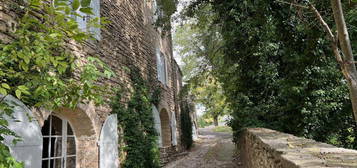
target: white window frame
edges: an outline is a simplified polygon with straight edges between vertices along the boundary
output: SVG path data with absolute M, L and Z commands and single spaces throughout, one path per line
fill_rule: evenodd
M 48 149 L 48 153 L 49 157 L 45 158 L 42 158 L 42 161 L 47 160 L 48 160 L 48 167 L 50 167 L 51 159 L 61 159 L 61 162 L 62 168 L 66 168 L 67 166 L 67 158 L 71 157 L 75 157 L 75 160 L 77 156 L 76 154 L 72 155 L 67 155 L 67 138 L 74 138 L 75 142 L 76 141 L 76 137 L 73 135 L 68 135 L 67 130 L 68 121 L 57 116 L 54 116 L 62 120 L 62 135 L 52 135 L 52 115 L 50 115 L 49 118 L 49 135 L 43 135 L 43 138 L 49 138 Z M 51 157 L 51 138 L 62 138 L 61 147 L 62 147 L 61 152 L 61 156 L 53 157 Z M 56 165 L 56 162 L 54 162 L 54 165 Z M 73 128 L 71 128 L 72 130 L 73 132 Z

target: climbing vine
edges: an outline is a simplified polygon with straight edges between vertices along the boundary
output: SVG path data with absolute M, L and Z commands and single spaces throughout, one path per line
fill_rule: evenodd
M 51 110 L 61 107 L 75 108 L 77 104 L 92 101 L 98 105 L 104 102 L 101 95 L 105 95 L 106 90 L 106 86 L 98 84 L 99 79 L 109 78 L 114 74 L 101 60 L 95 57 L 81 58 L 77 57 L 69 49 L 69 42 L 80 44 L 92 38 L 92 34 L 79 29 L 74 17 L 83 17 L 77 13 L 80 11 L 88 15 L 93 15 L 90 6 L 91 0 L 55 0 L 50 3 L 46 0 L 27 0 L 26 3 L 22 0 L 18 0 L 15 2 L 11 3 L 11 8 L 15 9 L 20 16 L 17 23 L 16 31 L 10 33 L 11 40 L 7 41 L 0 41 L 0 152 L 0 168 L 5 167 L 23 167 L 11 157 L 8 149 L 4 144 L 4 136 L 16 136 L 13 132 L 7 128 L 8 124 L 4 117 L 6 115 L 11 116 L 13 109 L 4 100 L 5 96 L 10 95 L 16 96 L 20 100 L 26 105 L 30 107 L 43 108 Z M 89 26 L 99 27 L 99 18 L 95 18 L 88 22 Z
M 154 89 L 154 92 L 151 93 L 147 82 L 142 77 L 139 70 L 135 67 L 130 70 L 130 76 L 133 84 L 129 102 L 125 105 L 121 103 L 123 96 L 123 91 L 118 91 L 111 104 L 112 112 L 118 115 L 118 126 L 123 132 L 123 140 L 125 145 L 120 150 L 122 155 L 126 155 L 125 159 L 122 165 L 125 168 L 156 168 L 160 167 L 159 160 L 159 152 L 157 142 L 158 135 L 154 126 L 154 120 L 152 110 L 152 104 L 156 104 L 159 100 L 159 94 L 158 89 Z
M 183 146 L 187 149 L 191 148 L 193 144 L 192 129 L 193 124 L 192 121 L 190 114 L 193 108 L 191 107 L 189 95 L 188 90 L 187 84 L 182 90 L 180 94 L 180 99 L 181 115 L 181 130 L 182 134 L 181 135 L 181 139 Z

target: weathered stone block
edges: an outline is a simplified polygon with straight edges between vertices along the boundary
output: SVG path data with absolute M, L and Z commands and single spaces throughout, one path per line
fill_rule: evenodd
M 357 167 L 357 151 L 348 149 L 340 148 L 328 144 L 316 142 L 316 141 L 295 136 L 264 128 L 249 128 L 242 133 L 239 146 L 240 146 L 241 160 L 245 168 L 312 168 L 312 167 L 316 168 L 331 167 L 347 168 Z

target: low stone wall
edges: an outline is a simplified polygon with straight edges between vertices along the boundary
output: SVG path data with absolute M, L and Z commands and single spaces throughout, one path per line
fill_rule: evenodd
M 164 147 L 160 148 L 160 164 L 162 167 L 166 165 L 166 164 L 175 160 L 183 156 L 187 155 L 187 152 L 183 151 L 185 150 L 179 147 L 181 146 L 170 146 L 168 147 Z
M 239 146 L 240 146 L 241 161 L 244 168 L 305 168 L 309 167 L 320 168 L 332 167 L 339 168 L 357 168 L 357 151 L 337 147 L 327 144 L 317 142 L 313 140 L 302 138 L 272 130 L 261 128 L 249 128 L 244 131 L 241 137 Z
M 174 160 L 173 155 L 178 152 L 177 151 L 175 146 L 171 146 L 167 147 L 164 147 L 160 148 L 160 164 L 163 166 L 167 164 L 169 162 L 173 160 Z

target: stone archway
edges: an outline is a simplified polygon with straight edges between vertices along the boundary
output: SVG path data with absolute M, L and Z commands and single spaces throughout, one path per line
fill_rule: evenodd
M 59 117 L 68 121 L 73 130 L 75 136 L 76 146 L 76 156 L 77 154 L 76 163 L 76 168 L 89 167 L 94 168 L 98 168 L 99 156 L 98 150 L 99 151 L 97 143 L 98 137 L 97 133 L 96 133 L 94 124 L 93 124 L 91 119 L 84 109 L 78 108 L 74 109 L 62 108 L 55 111 L 51 114 Z
M 171 145 L 171 132 L 170 121 L 170 117 L 166 109 L 162 109 L 160 112 L 161 129 L 162 145 L 164 147 L 172 146 Z

